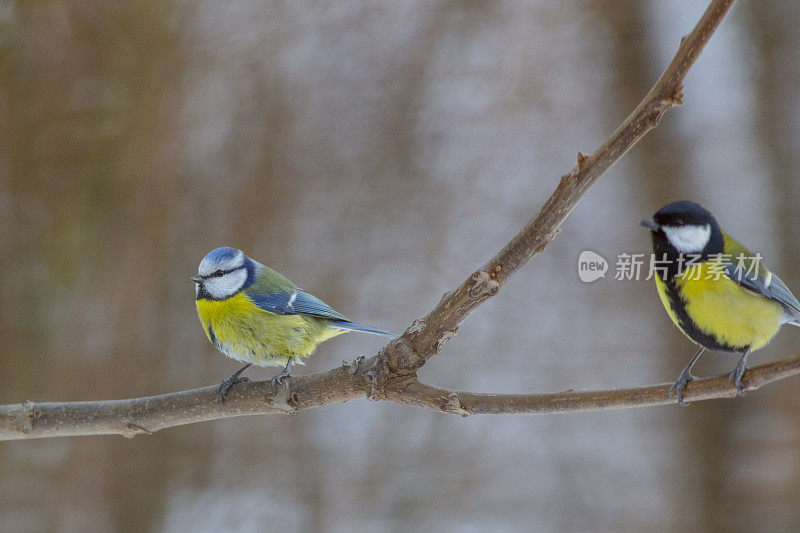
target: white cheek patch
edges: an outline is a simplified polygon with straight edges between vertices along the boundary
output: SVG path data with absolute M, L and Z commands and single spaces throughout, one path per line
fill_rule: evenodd
M 699 253 L 706 247 L 711 235 L 711 228 L 709 223 L 703 226 L 693 225 L 689 225 L 677 227 L 671 226 L 662 226 L 662 229 L 666 235 L 670 243 L 681 253 Z
M 208 293 L 215 299 L 224 299 L 234 294 L 239 291 L 247 280 L 247 269 L 242 268 L 218 277 L 208 278 L 203 283 Z

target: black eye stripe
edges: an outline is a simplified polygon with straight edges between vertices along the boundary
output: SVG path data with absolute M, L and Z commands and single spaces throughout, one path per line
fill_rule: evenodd
M 204 276 L 204 279 L 219 277 L 223 276 L 227 274 L 235 271 L 239 269 L 237 268 L 233 268 L 235 269 L 223 270 L 218 270 L 206 276 Z

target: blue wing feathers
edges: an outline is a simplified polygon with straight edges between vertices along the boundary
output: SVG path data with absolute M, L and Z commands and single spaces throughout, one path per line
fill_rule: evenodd
M 330 323 L 330 326 L 347 331 L 357 331 L 393 338 L 397 338 L 397 335 L 392 333 L 381 330 L 371 327 L 347 321 L 335 321 Z
M 348 318 L 334 310 L 326 303 L 307 292 L 297 289 L 298 290 L 267 294 L 260 294 L 245 290 L 245 293 L 254 304 L 265 311 L 272 313 L 286 315 L 298 314 L 331 320 L 330 326 L 339 329 L 350 331 L 357 331 L 390 337 L 394 338 L 396 335 L 376 328 L 351 322 Z
M 295 313 L 310 315 L 322 318 L 326 318 L 344 321 L 349 321 L 348 318 L 334 310 L 327 304 L 309 293 L 298 289 L 295 293 L 295 297 L 292 303 L 292 307 Z
M 294 292 L 285 292 L 269 294 L 258 294 L 246 290 L 245 293 L 254 304 L 260 308 L 268 312 L 278 314 L 295 314 L 290 310 L 289 301 Z
M 334 310 L 327 304 L 309 293 L 298 289 L 298 290 L 267 294 L 260 294 L 250 291 L 246 291 L 247 295 L 255 305 L 266 311 L 277 314 L 299 314 L 341 321 L 349 322 L 348 318 Z

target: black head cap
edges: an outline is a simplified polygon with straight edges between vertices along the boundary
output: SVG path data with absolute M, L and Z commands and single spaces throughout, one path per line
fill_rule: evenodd
M 687 225 L 691 225 L 704 226 L 709 223 L 712 227 L 718 226 L 712 214 L 700 205 L 696 203 L 688 201 L 678 201 L 666 205 L 657 211 L 652 219 L 660 226 L 668 226 L 679 227 Z

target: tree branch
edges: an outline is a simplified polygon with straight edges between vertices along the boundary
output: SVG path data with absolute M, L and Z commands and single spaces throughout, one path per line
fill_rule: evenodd
M 675 404 L 678 400 L 669 398 L 668 393 L 671 383 L 635 388 L 598 391 L 568 391 L 544 394 L 492 394 L 452 391 L 417 382 L 410 385 L 404 391 L 388 396 L 391 401 L 433 409 L 442 412 L 464 416 L 479 414 L 550 414 L 617 409 Z M 746 391 L 753 391 L 767 384 L 800 374 L 800 357 L 778 361 L 751 368 L 744 374 L 743 383 Z M 737 397 L 737 391 L 729 379 L 729 374 L 692 381 L 686 387 L 684 397 L 688 402 L 705 400 Z
M 288 413 L 363 396 L 428 407 L 457 414 L 488 413 L 537 413 L 667 404 L 665 385 L 620 391 L 565 393 L 537 395 L 498 395 L 454 392 L 422 384 L 417 380 L 416 371 L 441 350 L 443 344 L 453 336 L 464 319 L 484 301 L 498 292 L 503 284 L 523 265 L 541 252 L 560 230 L 560 226 L 592 184 L 658 123 L 667 110 L 682 103 L 682 81 L 735 0 L 713 0 L 691 33 L 683 39 L 673 60 L 651 90 L 606 142 L 591 155 L 578 154 L 578 161 L 571 171 L 562 177 L 555 191 L 536 215 L 506 246 L 455 290 L 446 294 L 429 314 L 413 323 L 401 337 L 392 341 L 375 356 L 356 360 L 326 372 L 291 379 L 285 389 L 273 393 L 268 382 L 254 382 L 235 385 L 223 406 L 216 404 L 216 386 L 144 398 L 95 402 L 31 403 L 0 406 L 0 440 L 73 435 L 116 434 L 131 436 L 173 426 L 220 418 L 253 414 Z M 686 390 L 686 399 L 691 400 L 733 396 L 733 389 L 716 379 L 692 382 Z M 767 382 L 755 381 L 760 371 L 776 380 L 797 373 L 798 359 L 791 359 L 748 371 L 746 377 L 754 388 Z
M 303 410 L 360 397 L 369 396 L 370 370 L 364 359 L 350 362 L 330 371 L 292 379 L 288 389 L 280 389 L 274 394 L 269 380 L 235 385 L 223 406 L 216 404 L 216 386 L 142 398 L 102 401 L 54 403 L 26 403 L 0 406 L 0 440 L 24 439 L 65 436 L 119 434 L 129 437 L 170 427 L 209 420 L 259 414 L 293 414 Z M 414 381 L 402 390 L 389 390 L 385 399 L 397 403 L 434 409 L 441 412 L 463 416 L 478 414 L 548 414 L 629 408 L 673 404 L 678 400 L 668 398 L 669 383 L 638 388 L 601 391 L 569 391 L 545 394 L 492 394 L 452 391 Z M 764 385 L 800 374 L 800 356 L 762 365 L 747 370 L 742 381 L 747 391 L 755 390 Z M 736 390 L 726 375 L 693 381 L 685 388 L 684 399 L 695 401 L 736 397 Z
M 25 403 L 0 406 L 0 440 L 83 435 L 116 434 L 132 437 L 141 433 L 151 433 L 160 429 L 215 419 L 258 414 L 289 414 L 302 410 L 364 396 L 366 391 L 364 386 L 370 379 L 365 368 L 357 374 L 351 370 L 360 368 L 355 362 L 325 372 L 290 379 L 289 387 L 272 391 L 271 381 L 239 383 L 230 390 L 224 404 L 217 403 L 217 385 L 190 390 L 140 398 L 103 401 Z

